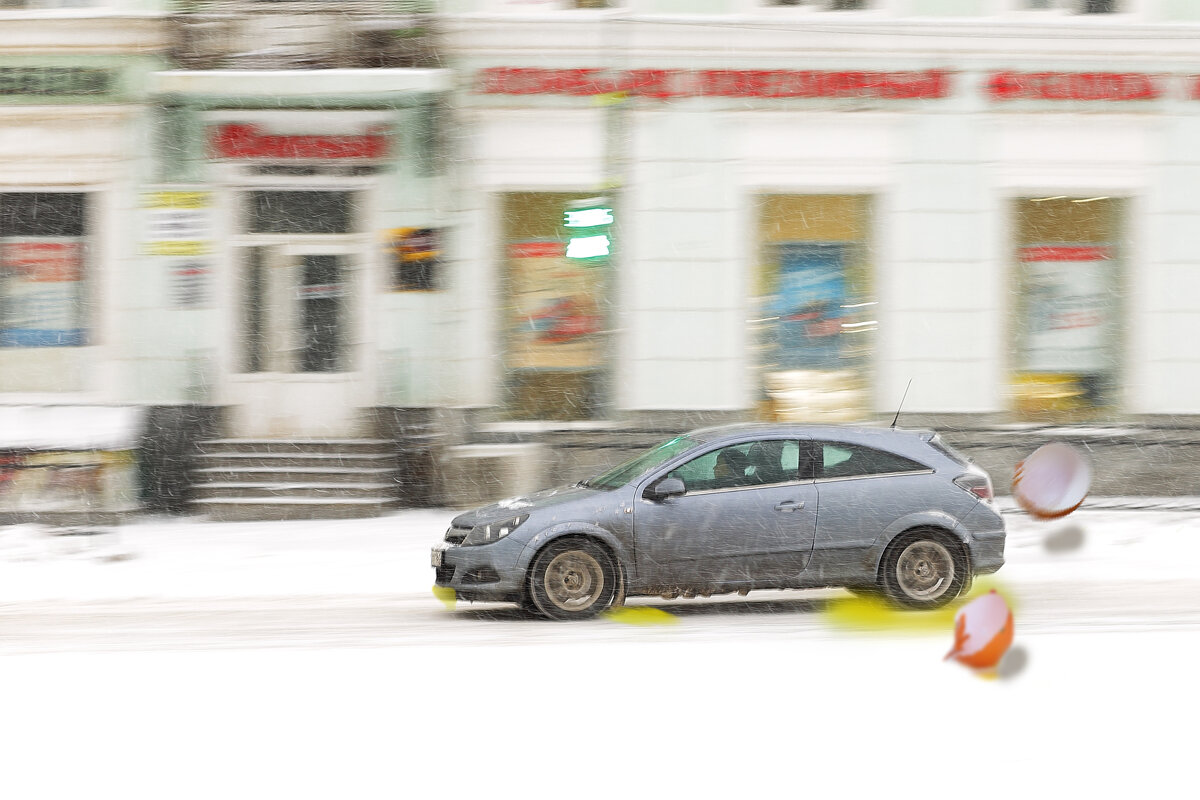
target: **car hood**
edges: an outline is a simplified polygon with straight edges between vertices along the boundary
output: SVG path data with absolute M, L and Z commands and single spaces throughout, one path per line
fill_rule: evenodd
M 552 507 L 597 494 L 601 490 L 578 486 L 566 485 L 510 498 L 464 513 L 454 518 L 452 525 L 456 527 L 473 527 L 477 525 L 501 521 L 536 510 Z

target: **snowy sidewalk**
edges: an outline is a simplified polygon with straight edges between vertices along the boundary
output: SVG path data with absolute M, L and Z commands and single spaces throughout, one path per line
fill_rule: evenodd
M 455 511 L 436 509 L 404 511 L 380 518 L 283 522 L 212 522 L 196 518 L 149 518 L 91 535 L 65 535 L 34 525 L 0 527 L 0 602 L 65 599 L 86 600 L 182 597 L 236 597 L 312 595 L 370 595 L 429 590 L 433 582 L 428 549 L 441 539 Z

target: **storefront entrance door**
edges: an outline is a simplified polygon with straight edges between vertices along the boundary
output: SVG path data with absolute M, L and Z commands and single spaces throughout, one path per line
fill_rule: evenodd
M 361 406 L 370 405 L 359 346 L 362 310 L 361 255 L 354 247 L 338 243 L 313 243 L 241 247 L 241 370 L 236 381 L 240 404 L 233 410 L 236 435 L 277 437 L 296 436 L 342 437 L 360 435 Z

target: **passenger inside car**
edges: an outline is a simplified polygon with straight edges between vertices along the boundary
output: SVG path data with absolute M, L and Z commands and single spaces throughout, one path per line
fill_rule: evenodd
M 714 470 L 714 488 L 731 488 L 750 485 L 757 482 L 749 472 L 750 460 L 746 455 L 734 448 L 727 448 L 719 452 Z

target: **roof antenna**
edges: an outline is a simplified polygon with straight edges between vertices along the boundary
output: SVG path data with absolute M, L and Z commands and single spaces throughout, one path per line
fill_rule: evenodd
M 912 382 L 912 378 L 910 378 L 897 410 L 896 414 L 890 427 L 893 429 L 895 428 L 904 402 Z

